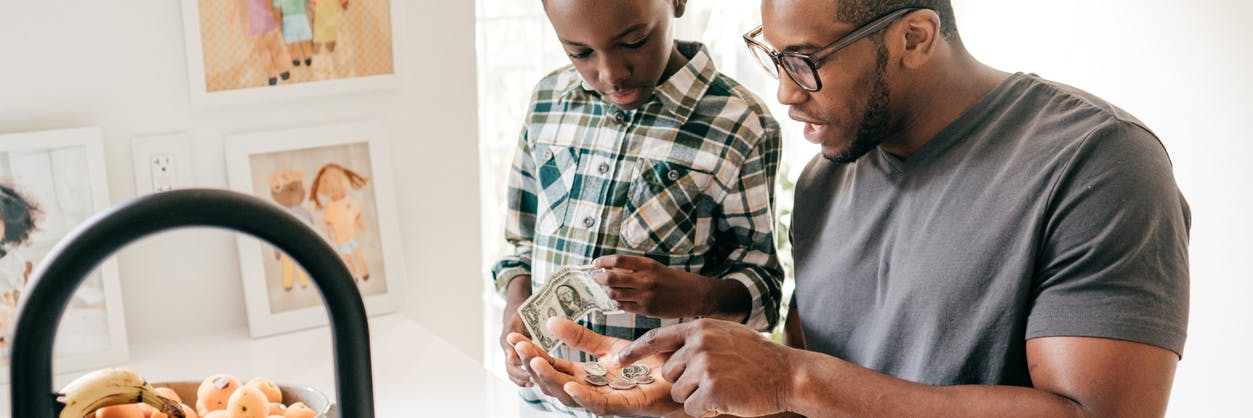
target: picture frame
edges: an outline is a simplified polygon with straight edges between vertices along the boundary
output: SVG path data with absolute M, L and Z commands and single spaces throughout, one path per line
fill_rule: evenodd
M 302 219 L 341 256 L 361 291 L 368 316 L 395 312 L 403 294 L 405 271 L 390 161 L 383 127 L 377 123 L 359 123 L 229 135 L 224 141 L 229 183 L 232 190 L 258 197 L 286 208 L 298 219 Z M 320 294 L 284 254 L 250 236 L 239 235 L 237 241 L 250 333 L 254 338 L 323 325 L 328 321 Z
M 299 15 L 285 14 L 286 0 L 281 7 L 270 6 L 268 18 L 261 6 L 272 0 L 182 0 L 190 97 L 193 106 L 202 108 L 311 97 L 384 89 L 395 86 L 400 62 L 397 58 L 399 31 L 395 18 L 398 2 L 391 0 L 319 0 L 319 5 L 343 4 L 341 9 L 307 6 L 303 23 Z M 296 0 L 289 3 L 314 2 L 316 0 Z
M 13 318 L 20 303 L 9 299 L 20 299 L 30 277 L 46 261 L 48 253 L 68 234 L 95 215 L 107 209 L 110 205 L 101 130 L 96 127 L 33 132 L 0 134 L 0 201 L 0 210 L 6 230 L 13 228 L 24 231 L 17 237 L 7 236 L 0 246 L 4 254 L 0 259 L 0 294 L 6 295 L 0 306 L 0 335 L 6 335 L 6 341 L 0 348 L 0 384 L 9 383 L 7 335 L 11 332 Z M 54 350 L 54 373 L 66 373 L 127 362 L 129 354 L 117 263 L 112 257 L 102 263 L 78 288 L 61 318 Z

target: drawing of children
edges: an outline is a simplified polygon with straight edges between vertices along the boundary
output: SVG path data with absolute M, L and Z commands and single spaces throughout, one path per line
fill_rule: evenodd
M 21 295 L 27 285 L 34 265 L 19 253 L 19 248 L 27 243 L 30 236 L 37 228 L 37 224 L 42 213 L 34 203 L 17 192 L 12 186 L 0 184 L 0 253 L 0 305 L 0 348 L 7 347 L 10 332 Z
M 307 208 L 302 205 L 306 193 L 303 182 L 305 174 L 302 170 L 291 168 L 274 171 L 270 176 L 270 186 L 271 196 L 275 202 L 287 209 L 291 214 L 312 228 L 313 223 L 311 214 Z M 290 292 L 293 287 L 293 276 L 298 277 L 301 288 L 307 288 L 310 282 L 306 272 L 302 269 L 288 256 L 279 250 L 275 249 L 275 257 L 279 260 L 281 267 L 283 289 Z
M 293 66 L 299 66 L 302 61 L 309 67 L 312 63 L 313 46 L 312 45 L 313 33 L 307 11 L 309 7 L 309 0 L 273 0 L 273 6 L 279 10 L 281 15 L 283 37 L 287 44 Z
M 271 8 L 270 0 L 238 0 L 237 11 L 248 38 L 253 44 L 252 52 L 255 58 L 263 63 L 268 77 L 268 85 L 272 86 L 277 84 L 280 78 L 287 81 L 290 77 L 290 71 L 283 71 L 283 62 L 281 40 L 276 36 L 279 28 L 275 10 Z
M 368 280 L 370 275 L 360 249 L 360 244 L 357 239 L 359 231 L 365 231 L 365 226 L 361 216 L 361 209 L 357 202 L 348 194 L 349 189 L 360 190 L 368 180 L 351 170 L 334 163 L 328 163 L 321 167 L 313 181 L 310 197 L 318 210 L 324 211 L 323 218 L 326 224 L 331 241 L 349 268 L 354 279 Z M 324 206 L 321 198 L 324 194 L 329 200 Z
M 326 54 L 331 60 L 322 59 L 326 63 L 334 63 L 334 67 L 330 72 L 338 75 L 337 71 L 345 66 L 339 57 L 343 54 L 334 55 L 342 13 L 347 8 L 348 0 L 311 0 L 314 10 L 314 32 L 313 39 L 318 54 Z

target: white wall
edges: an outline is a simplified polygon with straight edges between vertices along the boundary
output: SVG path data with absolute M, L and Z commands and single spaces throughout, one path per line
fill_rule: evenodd
M 1253 279 L 1253 164 L 1247 162 L 1253 145 L 1249 139 L 1249 121 L 1253 112 L 1253 28 L 1244 17 L 1253 11 L 1253 2 L 1228 0 L 1173 1 L 1169 0 L 1064 0 L 1048 2 L 991 0 L 955 0 L 958 24 L 970 51 L 986 63 L 1008 71 L 1027 71 L 1088 90 L 1133 113 L 1158 134 L 1173 159 L 1177 182 L 1192 207 L 1191 253 L 1191 308 L 1189 336 L 1173 389 L 1169 416 L 1185 417 L 1247 415 L 1253 408 L 1250 349 L 1253 344 Z
M 476 359 L 481 358 L 480 259 L 473 1 L 397 0 L 396 20 L 402 34 L 396 59 L 402 65 L 401 86 L 392 90 L 206 110 L 190 108 L 180 1 L 171 0 L 81 1 L 0 1 L 0 132 L 18 132 L 94 125 L 103 127 L 111 201 L 118 203 L 135 196 L 130 146 L 132 136 L 181 131 L 191 133 L 197 184 L 208 187 L 227 187 L 221 137 L 226 134 L 331 123 L 378 120 L 388 128 L 408 274 L 404 313 Z M 128 334 L 133 344 L 247 325 L 234 238 L 220 231 L 190 230 L 157 236 L 124 250 L 119 259 Z

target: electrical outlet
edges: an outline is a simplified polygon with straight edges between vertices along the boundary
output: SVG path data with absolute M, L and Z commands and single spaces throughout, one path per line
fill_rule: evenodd
M 132 138 L 132 155 L 135 178 L 136 194 L 143 195 L 189 187 L 194 184 L 190 136 L 184 133 L 176 133 Z
M 177 179 L 175 159 L 173 153 L 161 153 L 150 156 L 150 162 L 152 190 L 155 192 L 162 192 L 172 190 L 177 187 Z

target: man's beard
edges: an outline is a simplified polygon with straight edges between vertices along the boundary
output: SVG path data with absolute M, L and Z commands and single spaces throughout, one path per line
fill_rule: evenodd
M 838 163 L 852 163 L 881 144 L 889 131 L 888 104 L 889 89 L 885 81 L 885 73 L 887 61 L 887 52 L 882 42 L 878 42 L 877 59 L 872 86 L 858 131 L 850 145 L 844 152 L 834 155 L 828 155 L 824 153 L 824 157 L 830 161 Z

